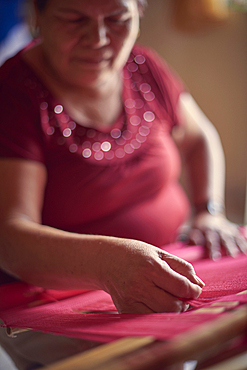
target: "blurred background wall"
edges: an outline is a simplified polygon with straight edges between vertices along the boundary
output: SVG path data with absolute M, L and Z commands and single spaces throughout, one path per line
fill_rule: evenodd
M 247 13 L 231 12 L 225 20 L 191 32 L 183 31 L 174 26 L 174 7 L 176 0 L 149 0 L 149 4 L 144 17 L 141 22 L 141 33 L 138 42 L 153 48 L 178 72 L 201 108 L 216 127 L 220 135 L 225 153 L 226 159 L 226 203 L 228 216 L 233 222 L 244 223 L 247 162 Z
M 26 22 L 26 0 L 0 0 L 0 66 L 9 58 L 15 54 L 27 44 L 31 39 L 29 28 Z

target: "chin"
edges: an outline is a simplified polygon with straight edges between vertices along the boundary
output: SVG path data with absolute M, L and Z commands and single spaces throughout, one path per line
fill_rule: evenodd
M 103 69 L 105 70 L 99 69 L 90 69 L 92 70 L 83 71 L 83 73 L 78 72 L 77 74 L 73 73 L 73 78 L 69 79 L 74 81 L 74 83 L 78 86 L 95 86 L 103 84 L 109 80 L 115 73 L 116 72 L 110 69 Z

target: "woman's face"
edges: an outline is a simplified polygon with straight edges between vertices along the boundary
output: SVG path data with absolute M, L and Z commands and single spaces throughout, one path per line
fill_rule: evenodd
M 139 16 L 137 0 L 49 0 L 46 8 L 41 12 L 37 12 L 37 24 L 40 28 L 40 33 L 43 40 L 41 44 L 45 62 L 49 68 L 58 78 L 67 83 L 74 85 L 90 85 L 102 83 L 106 81 L 116 72 L 120 71 L 124 65 L 135 42 L 139 28 Z

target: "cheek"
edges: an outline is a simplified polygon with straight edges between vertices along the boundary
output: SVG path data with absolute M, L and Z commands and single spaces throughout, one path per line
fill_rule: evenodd
M 43 34 L 44 38 L 47 48 L 49 47 L 51 53 L 54 54 L 60 54 L 61 59 L 62 58 L 66 57 L 67 54 L 73 47 L 78 41 L 78 38 L 76 33 L 70 28 L 65 25 L 56 24 L 56 25 L 52 24 L 52 22 L 49 26 L 49 24 L 44 28 L 44 32 Z M 41 37 L 42 35 L 42 28 L 41 30 Z
M 136 30 L 131 29 L 129 32 L 129 29 L 126 33 L 125 37 L 120 38 L 116 40 L 115 39 L 115 44 L 113 45 L 114 49 L 117 53 L 115 54 L 117 54 L 115 62 L 115 66 L 119 69 L 123 67 L 127 60 L 136 40 L 138 32 L 138 29 Z

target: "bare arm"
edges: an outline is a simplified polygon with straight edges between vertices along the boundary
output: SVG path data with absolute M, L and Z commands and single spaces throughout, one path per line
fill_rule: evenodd
M 184 159 L 184 163 L 187 171 L 191 194 L 192 205 L 196 207 L 210 200 L 224 205 L 225 199 L 225 162 L 223 150 L 219 136 L 215 128 L 209 120 L 200 109 L 190 94 L 185 93 L 180 96 L 180 112 L 183 122 L 182 132 L 175 134 L 175 139 L 178 144 Z
M 0 164 L 0 205 L 1 209 L 0 232 L 0 267 L 7 272 L 29 283 L 47 288 L 60 289 L 102 289 L 110 293 L 119 312 L 132 312 L 141 313 L 171 311 L 182 311 L 187 305 L 179 298 L 186 299 L 193 298 L 200 295 L 202 284 L 195 274 L 191 265 L 182 260 L 148 244 L 138 241 L 126 239 L 93 235 L 83 235 L 67 232 L 50 227 L 41 224 L 41 213 L 46 180 L 46 169 L 42 164 L 19 159 L 1 159 Z
M 85 288 L 96 288 L 96 276 L 92 277 L 85 272 L 85 279 L 79 279 L 80 283 L 78 284 L 78 273 L 86 270 L 87 264 L 80 266 L 76 260 L 76 251 L 82 243 L 82 237 L 76 234 L 72 234 L 48 227 L 41 224 L 41 214 L 43 202 L 43 197 L 46 181 L 46 169 L 42 164 L 34 162 L 16 159 L 1 160 L 0 170 L 1 182 L 0 200 L 1 208 L 1 267 L 8 272 L 28 282 L 46 287 L 52 287 L 56 289 L 62 289 Z M 86 247 L 90 241 L 86 240 Z M 70 249 L 71 253 L 65 253 Z
M 174 138 L 180 149 L 183 157 L 186 170 L 188 176 L 191 200 L 194 211 L 194 218 L 190 235 L 190 241 L 197 243 L 204 243 L 206 248 L 207 255 L 213 258 L 220 256 L 220 251 L 232 255 L 236 254 L 240 251 L 247 252 L 247 247 L 245 239 L 241 235 L 237 226 L 226 219 L 224 210 L 225 196 L 225 166 L 224 155 L 220 139 L 216 130 L 212 124 L 200 109 L 190 94 L 185 93 L 181 95 L 179 104 L 180 110 L 180 114 L 184 124 L 182 128 L 174 132 Z M 215 206 L 211 214 L 207 208 L 209 203 Z

